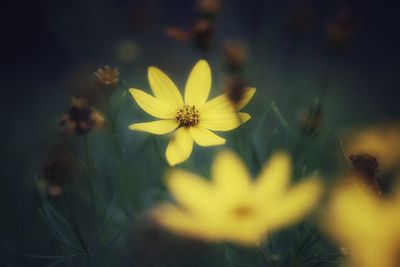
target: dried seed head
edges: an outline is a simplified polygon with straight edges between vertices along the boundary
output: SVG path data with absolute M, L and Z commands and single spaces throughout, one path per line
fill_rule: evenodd
M 72 102 L 70 107 L 67 113 L 61 118 L 60 126 L 65 126 L 64 131 L 68 133 L 74 132 L 79 135 L 85 135 L 93 129 L 102 128 L 105 124 L 105 120 L 103 115 L 94 108 L 88 105 L 87 101 L 83 99 L 77 98 L 72 98 Z

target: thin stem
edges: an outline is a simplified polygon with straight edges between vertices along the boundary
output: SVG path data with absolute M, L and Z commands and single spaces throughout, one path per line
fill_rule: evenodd
M 93 178 L 92 165 L 89 152 L 89 143 L 87 135 L 84 135 L 84 143 L 85 157 L 87 174 L 89 191 L 90 205 L 91 210 L 95 210 L 95 211 L 97 215 L 97 210 L 95 196 L 95 191 Z

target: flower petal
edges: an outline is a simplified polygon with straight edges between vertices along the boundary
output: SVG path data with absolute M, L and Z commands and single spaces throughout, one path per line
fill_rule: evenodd
M 166 150 L 166 158 L 169 164 L 169 165 L 173 166 L 184 161 L 188 159 L 192 151 L 193 145 L 193 139 L 188 128 L 184 127 L 180 127 L 176 132 L 173 138 L 169 143 Z
M 200 111 L 200 115 L 199 119 L 200 125 L 210 130 L 219 131 L 228 131 L 238 127 L 240 124 L 240 119 L 235 111 L 233 104 L 229 100 L 226 95 L 220 95 L 207 102 L 204 106 Z
M 247 193 L 250 185 L 251 178 L 250 174 L 241 159 L 232 152 L 228 151 L 224 151 L 217 154 L 216 158 L 213 162 L 212 169 L 212 178 L 214 183 L 216 187 L 226 199 L 238 199 L 246 193 Z
M 256 189 L 256 194 L 260 197 L 258 198 L 264 199 L 275 196 L 282 193 L 286 189 L 288 184 L 290 180 L 291 168 L 291 164 L 289 156 L 283 152 L 276 152 L 266 164 L 263 168 L 257 179 L 257 181 L 255 185 Z
M 236 105 L 236 110 L 240 110 L 246 106 L 250 101 L 253 97 L 256 92 L 256 88 L 247 87 L 240 100 Z
M 269 222 L 268 224 L 270 228 L 274 229 L 289 225 L 301 219 L 305 216 L 318 204 L 318 200 L 322 192 L 323 187 L 319 181 L 315 178 L 310 178 L 300 183 L 283 195 L 282 199 L 278 200 L 272 208 L 268 211 Z
M 148 67 L 148 78 L 150 85 L 155 97 L 172 106 L 177 109 L 182 107 L 184 104 L 181 94 L 176 86 L 172 80 L 163 72 L 159 69 L 155 67 Z
M 240 124 L 244 124 L 246 122 L 251 119 L 251 116 L 247 113 L 239 112 L 237 113 L 239 118 Z
M 139 123 L 130 124 L 129 129 L 137 131 L 141 131 L 160 135 L 168 133 L 172 131 L 178 127 L 179 123 L 175 120 L 171 120 L 160 120 L 151 122 Z
M 213 189 L 208 181 L 205 179 L 192 173 L 179 169 L 172 169 L 167 175 L 166 184 L 169 190 L 172 194 L 177 202 L 190 212 L 200 212 L 200 211 L 208 213 L 215 207 L 215 198 Z
M 205 220 L 204 218 L 200 219 L 187 212 L 179 208 L 174 205 L 169 204 L 165 204 L 151 211 L 152 218 L 158 223 L 165 228 L 179 235 L 186 236 L 207 241 L 221 241 L 221 234 L 219 228 L 218 229 L 219 224 L 207 219 Z M 213 218 L 218 219 L 220 216 L 213 216 Z
M 210 66 L 208 64 L 206 60 L 199 60 L 193 68 L 190 74 L 185 87 L 185 103 L 189 105 L 193 105 L 197 107 L 197 108 L 201 108 L 204 104 L 208 98 L 211 87 L 211 80 L 212 82 Z
M 197 144 L 201 146 L 210 146 L 221 145 L 225 143 L 225 139 L 220 137 L 207 129 L 203 127 L 199 126 L 194 126 L 196 127 L 190 127 L 190 130 L 192 137 Z
M 167 119 L 171 119 L 175 117 L 176 116 L 176 112 L 172 107 L 160 100 L 140 90 L 136 89 L 129 89 L 129 91 L 137 103 L 144 111 L 153 116 L 158 118 Z

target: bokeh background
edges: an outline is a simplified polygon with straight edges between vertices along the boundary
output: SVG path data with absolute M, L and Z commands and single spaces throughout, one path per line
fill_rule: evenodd
M 399 76 L 400 48 L 398 10 L 396 1 L 309 1 L 225 0 L 215 20 L 215 31 L 209 49 L 199 49 L 190 42 L 180 42 L 166 35 L 166 28 L 172 26 L 188 29 L 198 18 L 194 0 L 163 1 L 159 0 L 18 1 L 4 0 L 0 5 L 1 43 L 1 95 L 0 110 L 2 126 L 0 133 L 1 146 L 0 199 L 0 253 L 2 266 L 46 266 L 42 259 L 25 258 L 10 251 L 11 247 L 28 254 L 50 254 L 56 250 L 52 239 L 38 211 L 40 205 L 34 173 L 40 173 L 51 144 L 57 143 L 60 137 L 59 120 L 69 106 L 71 97 L 81 88 L 96 69 L 107 64 L 120 69 L 120 93 L 132 87 L 148 90 L 147 67 L 153 64 L 166 71 L 182 89 L 189 71 L 198 59 L 204 58 L 209 61 L 213 72 L 213 85 L 214 95 L 221 88 L 224 74 L 222 48 L 225 42 L 240 42 L 247 49 L 248 57 L 245 67 L 246 82 L 258 90 L 248 109 L 253 118 L 245 130 L 252 132 L 265 109 L 273 100 L 290 125 L 296 128 L 302 115 L 318 99 L 323 109 L 323 126 L 332 143 L 338 142 L 342 133 L 358 126 L 399 119 Z M 150 177 L 141 188 L 151 188 L 166 166 L 165 162 L 143 153 L 129 155 L 129 151 L 136 151 L 149 139 L 143 134 L 130 132 L 127 127 L 130 123 L 142 120 L 146 115 L 126 96 L 119 112 L 117 129 L 132 171 Z M 347 10 L 352 30 L 345 48 L 338 54 L 331 54 L 327 34 L 327 26 L 343 8 Z M 101 133 L 93 137 L 97 165 L 104 166 L 105 176 L 113 178 L 112 154 Z M 213 152 L 201 150 L 194 154 L 194 162 L 205 162 L 201 172 L 206 172 Z M 265 122 L 264 132 L 258 134 L 255 142 L 260 142 L 280 124 L 271 117 Z M 145 203 L 153 192 L 144 190 L 141 203 Z M 328 155 L 323 164 L 328 170 L 331 166 Z M 72 141 L 79 155 L 80 140 Z M 151 160 L 157 161 L 156 170 L 151 170 Z M 148 163 L 139 170 L 134 168 L 144 162 Z M 260 152 L 263 161 L 268 153 Z M 153 141 L 162 146 L 163 141 Z M 127 188 L 138 188 L 132 184 Z M 193 161 L 186 166 L 193 167 Z M 299 26 L 300 22 L 307 26 Z

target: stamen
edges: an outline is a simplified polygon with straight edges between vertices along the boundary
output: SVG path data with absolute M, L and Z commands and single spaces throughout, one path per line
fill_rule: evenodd
M 199 111 L 194 107 L 196 106 L 185 105 L 177 112 L 177 116 L 176 117 L 181 127 L 183 126 L 188 127 L 198 124 L 199 120 Z

